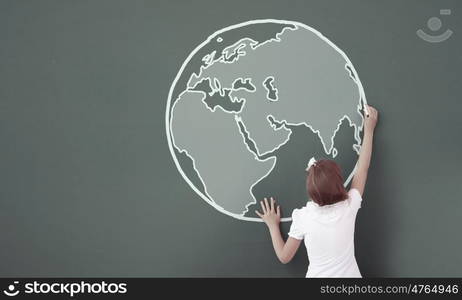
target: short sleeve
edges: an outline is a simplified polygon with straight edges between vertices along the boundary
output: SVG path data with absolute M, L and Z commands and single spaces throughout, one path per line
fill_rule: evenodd
M 294 209 L 292 213 L 292 223 L 288 234 L 289 236 L 298 240 L 302 240 L 304 237 L 304 231 L 302 227 L 302 221 L 301 217 L 302 210 L 298 209 Z
M 358 190 L 355 188 L 351 188 L 348 193 L 350 198 L 351 204 L 353 208 L 358 209 L 361 207 L 362 199 L 362 197 Z

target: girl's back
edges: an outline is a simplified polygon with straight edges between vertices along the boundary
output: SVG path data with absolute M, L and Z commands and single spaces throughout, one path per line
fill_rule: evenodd
M 295 209 L 292 215 L 293 221 L 289 232 L 289 236 L 300 240 L 304 238 L 309 260 L 309 268 L 306 277 L 361 277 L 354 255 L 354 230 L 356 214 L 361 204 L 361 197 L 359 193 L 355 188 L 348 192 L 348 199 L 331 205 L 320 206 L 312 201 L 308 202 L 306 206 L 300 209 Z

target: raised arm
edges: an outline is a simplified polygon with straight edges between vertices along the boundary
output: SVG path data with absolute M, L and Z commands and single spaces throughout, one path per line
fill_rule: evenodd
M 373 142 L 373 138 L 374 132 L 378 117 L 378 113 L 376 109 L 370 106 L 366 105 L 364 127 L 364 133 L 363 140 L 357 165 L 355 174 L 353 178 L 351 188 L 357 189 L 362 197 L 367 179 L 372 152 Z

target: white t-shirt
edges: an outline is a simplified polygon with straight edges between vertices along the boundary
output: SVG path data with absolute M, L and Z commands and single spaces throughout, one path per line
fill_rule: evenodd
M 343 201 L 330 205 L 320 206 L 313 201 L 309 201 L 306 206 L 300 209 L 295 209 L 292 214 L 292 222 L 288 236 L 299 240 L 304 239 L 309 261 L 309 266 L 305 277 L 361 277 L 354 253 L 354 237 L 355 221 L 358 209 L 361 207 L 362 198 L 357 189 L 351 189 L 348 193 L 349 198 Z

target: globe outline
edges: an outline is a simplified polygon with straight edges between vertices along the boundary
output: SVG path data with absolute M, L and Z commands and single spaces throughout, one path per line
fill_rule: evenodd
M 199 196 L 207 203 L 220 212 L 236 219 L 244 221 L 257 222 L 264 222 L 260 217 L 248 217 L 231 213 L 226 210 L 203 194 L 194 184 L 184 172 L 176 156 L 172 139 L 171 127 L 172 123 L 172 119 L 170 115 L 172 96 L 178 81 L 182 76 L 184 70 L 191 60 L 202 47 L 224 32 L 238 28 L 254 24 L 271 23 L 291 25 L 299 26 L 310 31 L 315 34 L 342 56 L 342 57 L 350 67 L 359 91 L 360 99 L 365 106 L 367 102 L 362 83 L 353 64 L 344 51 L 317 30 L 301 22 L 277 19 L 257 19 L 243 22 L 228 26 L 218 30 L 211 34 L 204 41 L 194 48 L 183 62 L 170 87 L 167 100 L 165 119 L 166 134 L 170 153 L 177 169 L 183 178 L 198 196 Z M 346 187 L 353 177 L 357 167 L 357 162 L 353 169 L 345 181 L 344 186 Z M 286 222 L 293 221 L 291 217 L 281 218 L 281 222 Z M 266 177 L 273 169 L 272 167 L 262 178 Z M 358 129 L 362 130 L 363 124 Z M 251 189 L 258 181 L 249 188 Z

